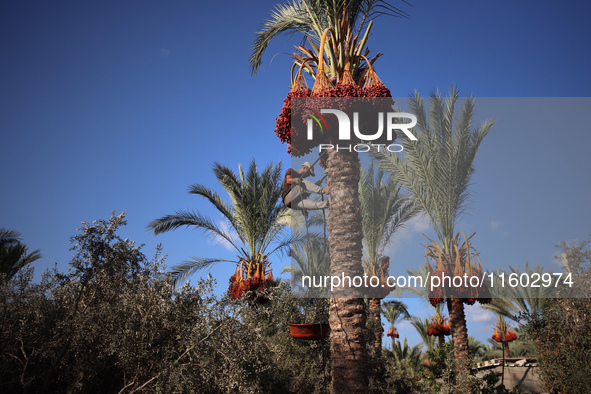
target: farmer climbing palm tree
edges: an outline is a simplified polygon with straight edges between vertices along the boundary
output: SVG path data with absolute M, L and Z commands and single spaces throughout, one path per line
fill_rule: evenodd
M 314 168 L 312 164 L 306 161 L 299 170 L 295 171 L 290 167 L 286 172 L 282 185 L 282 190 L 283 204 L 292 209 L 311 210 L 315 210 L 328 208 L 329 200 L 317 201 L 309 199 L 310 193 L 329 194 L 327 186 L 323 188 L 319 185 L 305 179 L 307 176 L 315 176 Z

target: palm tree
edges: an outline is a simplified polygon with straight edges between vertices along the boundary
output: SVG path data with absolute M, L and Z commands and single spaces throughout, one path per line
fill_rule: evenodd
M 369 287 L 369 298 L 370 317 L 373 321 L 375 326 L 375 337 L 372 344 L 372 351 L 379 357 L 381 353 L 383 330 L 381 323 L 381 299 L 391 291 L 385 279 L 388 275 L 388 264 L 389 258 L 383 255 L 384 250 L 397 230 L 404 226 L 405 222 L 414 216 L 417 212 L 410 198 L 401 194 L 401 186 L 391 178 L 387 181 L 384 180 L 384 173 L 382 169 L 374 170 L 373 160 L 366 172 L 362 167 L 361 179 L 359 185 L 359 197 L 361 206 L 363 241 L 363 265 L 366 276 L 380 278 L 379 287 Z
M 417 332 L 420 336 L 428 351 L 429 351 L 435 348 L 435 337 L 428 334 L 428 328 L 430 324 L 430 320 L 426 318 L 422 320 L 415 317 L 411 319 L 411 323 L 415 328 Z
M 390 323 L 390 332 L 397 332 L 396 328 L 395 326 L 402 320 L 406 319 L 410 319 L 410 315 L 407 306 L 403 302 L 396 300 L 391 300 L 383 304 L 383 308 L 382 312 L 387 321 Z M 392 345 L 394 349 L 395 339 L 396 337 L 392 336 Z
M 293 55 L 294 65 L 300 68 L 296 81 L 300 81 L 302 69 L 315 79 L 314 93 L 320 95 L 325 94 L 335 86 L 360 89 L 368 83 L 375 83 L 378 90 L 390 93 L 377 79 L 372 64 L 380 54 L 369 61 L 366 45 L 372 23 L 371 19 L 379 14 L 403 15 L 398 9 L 381 0 L 295 0 L 276 7 L 257 35 L 254 43 L 250 61 L 251 72 L 256 72 L 261 62 L 262 56 L 270 41 L 278 34 L 288 32 L 302 33 L 311 47 L 299 46 Z M 329 239 L 331 262 L 331 275 L 362 276 L 362 237 L 358 190 L 360 166 L 357 152 L 338 151 L 333 149 L 328 153 L 325 164 L 330 192 Z M 348 289 L 346 293 L 337 291 L 331 300 L 330 311 L 332 367 L 332 392 L 368 392 L 367 362 L 367 353 L 365 345 L 365 326 L 366 320 L 365 303 L 360 291 Z M 276 130 L 279 136 L 291 145 L 291 125 L 285 130 Z M 299 87 L 292 81 L 292 90 Z M 289 115 L 286 120 L 290 124 Z
M 217 192 L 203 185 L 194 184 L 189 187 L 189 193 L 204 197 L 223 217 L 226 225 L 220 225 L 210 218 L 198 212 L 186 211 L 178 211 L 174 214 L 166 215 L 149 223 L 148 229 L 158 234 L 176 229 L 184 226 L 197 228 L 207 235 L 223 240 L 232 246 L 238 253 L 238 260 L 230 260 L 219 258 L 195 258 L 172 268 L 173 284 L 176 286 L 194 272 L 220 262 L 229 262 L 237 265 L 237 271 L 231 279 L 233 283 L 249 281 L 257 277 L 262 282 L 270 275 L 271 267 L 269 256 L 288 247 L 293 239 L 285 235 L 284 230 L 289 221 L 290 216 L 289 209 L 278 203 L 281 197 L 281 162 L 277 166 L 269 165 L 260 174 L 253 158 L 246 174 L 240 164 L 238 174 L 221 164 L 214 162 L 213 171 L 219 182 L 230 198 L 230 203 L 226 202 Z
M 1 228 L 0 231 L 0 283 L 8 281 L 16 275 L 18 271 L 42 257 L 39 250 L 36 250 L 30 253 L 28 251 L 28 247 L 20 242 L 20 238 L 21 234 L 13 230 Z
M 341 22 L 340 18 L 345 9 L 348 14 L 346 24 L 359 36 L 363 29 L 370 25 L 375 17 L 382 15 L 387 15 L 399 17 L 408 17 L 406 13 L 384 0 L 293 0 L 279 5 L 271 12 L 270 17 L 262 26 L 255 39 L 249 61 L 249 66 L 252 73 L 256 74 L 262 62 L 263 55 L 273 38 L 284 33 L 300 33 L 304 35 L 304 39 L 311 43 L 311 52 L 317 56 L 319 55 L 319 42 L 326 28 L 338 28 Z M 327 51 L 326 56 L 330 66 L 330 71 L 335 77 L 343 59 L 338 57 L 342 54 L 330 47 Z M 364 54 L 365 44 L 368 38 L 369 32 L 367 30 L 361 41 L 362 45 L 355 49 L 356 54 Z M 337 37 L 337 40 L 345 40 L 345 37 Z M 357 23 L 357 29 L 353 29 Z M 305 50 L 304 55 L 309 51 Z
M 282 273 L 290 273 L 292 277 L 292 283 L 299 285 L 305 285 L 304 277 L 312 278 L 311 281 L 313 287 L 308 289 L 311 296 L 327 296 L 324 292 L 328 289 L 319 286 L 323 284 L 323 280 L 330 272 L 330 258 L 324 241 L 317 236 L 310 234 L 303 238 L 302 244 L 293 244 L 289 253 L 291 258 L 292 264 L 283 268 Z
M 10 245 L 18 243 L 19 239 L 20 239 L 20 235 L 21 234 L 16 231 L 2 228 L 0 228 L 0 246 Z
M 518 323 L 522 322 L 527 323 L 535 322 L 542 316 L 545 305 L 547 299 L 552 298 L 551 293 L 554 282 L 549 286 L 542 286 L 538 287 L 526 286 L 506 286 L 502 288 L 498 286 L 493 288 L 495 297 L 490 304 L 483 305 L 483 309 L 487 309 L 506 317 Z M 500 270 L 496 273 L 497 277 L 503 273 L 506 279 L 512 274 L 520 278 L 523 273 L 530 278 L 536 277 L 542 277 L 544 270 L 543 266 L 536 265 L 533 270 L 526 261 L 524 272 L 515 267 L 510 266 L 510 273 L 504 270 Z M 553 281 L 556 277 L 549 272 Z
M 434 308 L 435 313 L 430 318 L 429 325 L 427 329 L 427 334 L 438 338 L 439 348 L 443 348 L 445 341 L 445 336 L 450 334 L 450 327 L 446 317 L 443 313 L 443 308 L 442 304 L 437 304 Z
M 474 113 L 474 97 L 468 97 L 464 102 L 459 117 L 455 118 L 454 112 L 459 96 L 457 88 L 452 86 L 449 99 L 444 100 L 438 90 L 431 94 L 429 111 L 425 110 L 422 97 L 416 92 L 410 99 L 411 112 L 417 116 L 417 124 L 414 130 L 417 135 L 417 141 L 411 141 L 405 136 L 401 136 L 400 142 L 404 150 L 404 159 L 396 154 L 384 152 L 374 154 L 381 166 L 391 172 L 393 177 L 400 182 L 412 195 L 430 221 L 437 235 L 438 243 L 433 242 L 431 252 L 437 250 L 445 272 L 452 276 L 455 270 L 456 245 L 455 227 L 463 212 L 466 201 L 469 196 L 468 187 L 471 176 L 474 171 L 473 164 L 481 143 L 492 127 L 494 121 L 485 121 L 473 130 L 472 125 Z M 464 363 L 468 356 L 468 339 L 463 301 L 457 297 L 448 297 L 448 303 L 455 358 Z
M 484 361 L 484 357 L 487 355 L 490 348 L 485 344 L 479 341 L 473 336 L 469 336 L 469 352 L 472 358 L 476 361 Z
M 407 337 L 405 336 L 403 342 L 399 341 L 394 345 L 393 343 L 393 355 L 400 367 L 405 367 L 411 371 L 418 371 L 421 367 L 422 359 L 421 344 L 415 345 L 411 349 L 407 342 Z

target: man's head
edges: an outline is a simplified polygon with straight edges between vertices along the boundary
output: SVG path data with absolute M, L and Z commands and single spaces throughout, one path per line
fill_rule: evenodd
M 315 177 L 314 168 L 310 162 L 307 161 L 302 164 L 303 175 L 304 177 L 310 175 Z

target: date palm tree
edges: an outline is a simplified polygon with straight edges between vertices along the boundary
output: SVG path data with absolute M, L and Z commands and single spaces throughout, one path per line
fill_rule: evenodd
M 303 280 L 304 277 L 312 278 L 312 288 L 308 288 L 309 294 L 313 296 L 326 296 L 326 289 L 319 284 L 323 284 L 323 280 L 330 272 L 330 259 L 325 242 L 320 237 L 315 234 L 308 234 L 303 240 L 302 244 L 292 245 L 289 253 L 292 264 L 283 268 L 282 273 L 289 273 L 292 277 L 292 284 L 295 284 L 294 289 L 305 284 Z
M 182 227 L 193 227 L 212 237 L 223 240 L 232 246 L 238 253 L 238 260 L 229 260 L 221 258 L 203 258 L 197 257 L 172 268 L 173 284 L 176 286 L 194 272 L 220 262 L 226 262 L 253 267 L 257 264 L 259 272 L 271 268 L 267 258 L 273 253 L 284 251 L 294 241 L 284 231 L 289 222 L 290 210 L 279 203 L 281 196 L 281 178 L 282 174 L 281 163 L 276 166 L 269 165 L 259 174 L 257 164 L 253 158 L 246 173 L 240 164 L 238 173 L 219 163 L 214 163 L 213 171 L 218 181 L 230 198 L 230 203 L 226 202 L 216 191 L 199 184 L 194 184 L 189 187 L 189 193 L 203 197 L 223 216 L 226 226 L 218 224 L 215 220 L 198 212 L 188 211 L 178 211 L 150 222 L 148 227 L 155 235 Z M 255 269 L 249 269 L 248 275 L 252 275 Z
M 371 64 L 380 54 L 371 60 L 367 59 L 368 52 L 366 45 L 372 23 L 371 19 L 379 14 L 404 15 L 401 11 L 382 0 L 295 0 L 277 6 L 256 36 L 250 59 L 250 69 L 254 74 L 260 65 L 263 54 L 270 41 L 280 33 L 302 33 L 310 48 L 299 46 L 294 54 L 294 66 L 298 65 L 315 79 L 314 92 L 323 92 L 326 88 L 341 84 L 363 86 L 368 78 L 366 71 L 373 69 Z M 362 276 L 362 237 L 358 190 L 360 166 L 357 152 L 337 151 L 333 149 L 326 158 L 326 172 L 330 191 L 329 242 L 331 261 L 331 275 Z M 364 299 L 354 291 L 340 292 L 331 299 L 330 312 L 332 368 L 332 392 L 367 392 L 368 388 L 366 339 L 365 334 L 366 313 Z
M 501 288 L 501 286 L 493 287 L 494 298 L 490 304 L 481 306 L 510 319 L 518 323 L 530 323 L 539 320 L 542 315 L 547 299 L 552 298 L 552 288 L 556 282 L 551 270 L 545 274 L 549 276 L 551 286 L 505 286 Z M 519 278 L 526 274 L 528 278 L 541 277 L 544 273 L 544 267 L 537 265 L 532 269 L 526 261 L 524 272 L 514 267 L 510 266 L 510 272 L 503 270 L 498 270 L 495 280 L 499 283 L 501 273 L 505 279 L 513 275 Z
M 420 336 L 427 349 L 427 351 L 431 350 L 435 348 L 435 337 L 428 335 L 428 329 L 430 322 L 427 318 L 422 319 L 422 320 L 414 316 L 410 321 L 413 326 L 417 332 Z
M 405 335 L 403 341 L 397 341 L 395 345 L 393 342 L 393 354 L 400 368 L 405 368 L 411 371 L 415 372 L 419 371 L 421 367 L 422 359 L 421 345 L 419 343 L 411 348 L 408 344 L 407 338 Z
M 454 113 L 459 96 L 457 87 L 451 87 L 447 101 L 435 90 L 430 96 L 430 108 L 426 110 L 422 97 L 416 92 L 410 99 L 411 112 L 417 116 L 417 124 L 414 131 L 418 140 L 412 141 L 405 136 L 399 138 L 404 150 L 404 157 L 386 152 L 379 152 L 374 155 L 382 167 L 390 172 L 411 194 L 431 223 L 439 241 L 437 245 L 433 245 L 434 249 L 442 251 L 440 255 L 446 272 L 453 273 L 455 266 L 454 238 L 455 228 L 464 210 L 469 193 L 468 187 L 474 170 L 473 164 L 480 145 L 495 122 L 490 120 L 485 121 L 473 129 L 472 124 L 474 115 L 475 101 L 473 97 L 466 98 L 457 117 Z M 448 306 L 454 349 L 455 358 L 461 362 L 467 361 L 468 353 L 468 337 L 463 302 L 461 298 L 448 297 Z
M 382 311 L 386 319 L 390 324 L 390 330 L 392 331 L 396 330 L 396 326 L 401 320 L 410 319 L 410 315 L 407 306 L 403 302 L 396 300 L 391 300 L 383 304 L 383 309 Z M 395 340 L 396 338 L 392 337 L 392 346 L 394 350 Z
M 400 185 L 391 176 L 386 182 L 382 168 L 374 169 L 373 160 L 366 171 L 362 168 L 361 179 L 359 185 L 359 195 L 361 207 L 364 257 L 363 262 L 364 272 L 370 277 L 380 278 L 380 286 L 388 275 L 388 267 L 383 264 L 386 258 L 383 254 L 385 249 L 390 242 L 396 231 L 403 227 L 405 223 L 415 215 L 417 211 L 410 198 L 402 194 Z M 385 282 L 385 287 L 370 288 L 369 306 L 370 310 L 370 317 L 373 321 L 375 336 L 371 342 L 372 352 L 379 357 L 381 354 L 383 330 L 381 323 L 381 299 L 389 293 L 389 288 Z

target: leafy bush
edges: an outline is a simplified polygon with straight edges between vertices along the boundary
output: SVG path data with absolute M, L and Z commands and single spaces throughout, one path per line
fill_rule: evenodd
M 93 393 L 142 391 L 167 393 L 180 392 L 256 393 L 265 392 L 322 392 L 330 380 L 330 368 L 325 346 L 324 363 L 321 343 L 296 340 L 290 337 L 286 322 L 318 319 L 312 314 L 327 313 L 326 300 L 301 300 L 292 298 L 289 286 L 282 284 L 266 295 L 270 302 L 261 306 L 242 300 L 234 300 L 227 296 L 217 297 L 212 294 L 214 279 L 200 280 L 195 287 L 187 285 L 175 292 L 165 271 L 160 249 L 149 261 L 134 243 L 117 235 L 117 229 L 126 223 L 123 215 L 113 216 L 108 220 L 86 224 L 72 240 L 76 252 L 68 275 L 53 270 L 45 273 L 40 283 L 32 283 L 32 269 L 24 269 L 12 280 L 0 286 L 0 391 L 5 392 L 76 392 Z

